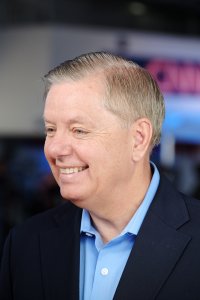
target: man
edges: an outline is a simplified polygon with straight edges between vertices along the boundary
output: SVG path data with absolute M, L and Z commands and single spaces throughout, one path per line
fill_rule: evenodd
M 7 240 L 2 262 L 0 296 L 1 300 L 52 300 L 57 299 L 114 300 L 150 300 L 157 299 L 192 300 L 200 298 L 200 202 L 181 194 L 160 174 L 156 166 L 148 160 L 153 148 L 159 141 L 164 113 L 163 98 L 156 83 L 147 71 L 135 64 L 117 56 L 106 53 L 90 53 L 63 63 L 48 73 L 45 77 L 46 89 L 44 117 L 46 131 L 45 154 L 55 178 L 59 186 L 62 197 L 67 200 L 65 204 L 34 217 L 23 225 L 12 230 Z

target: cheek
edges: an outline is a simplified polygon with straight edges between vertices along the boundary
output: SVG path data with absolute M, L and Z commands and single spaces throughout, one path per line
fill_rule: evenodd
M 50 165 L 51 165 L 50 160 L 50 159 L 47 146 L 46 145 L 45 143 L 44 148 L 44 154 L 46 159 L 49 164 Z
M 119 174 L 124 171 L 131 166 L 131 148 L 129 144 L 124 140 L 125 141 L 121 140 L 123 141 L 119 143 L 118 141 L 114 143 L 107 147 L 107 152 L 105 155 L 105 156 L 107 160 L 106 164 L 111 168 L 110 172 Z
M 49 145 L 47 141 L 45 141 L 44 146 L 44 154 L 49 165 L 50 165 L 50 166 L 52 170 L 52 167 L 54 163 L 54 161 L 52 157 L 51 156 L 49 149 Z
M 44 149 L 44 153 L 47 161 L 49 165 L 54 178 L 55 178 L 56 182 L 59 183 L 58 180 L 58 176 L 59 176 L 57 168 L 56 168 L 54 159 L 52 158 L 49 152 L 48 146 L 45 142 Z
M 47 144 L 45 140 L 44 147 L 44 154 L 47 160 L 48 160 L 48 157 Z

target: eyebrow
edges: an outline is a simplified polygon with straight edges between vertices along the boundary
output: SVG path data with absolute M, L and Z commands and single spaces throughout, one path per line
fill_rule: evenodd
M 68 120 L 69 125 L 70 124 L 77 123 L 90 123 L 91 125 L 91 121 L 87 118 L 84 118 L 80 116 L 75 116 L 77 117 L 73 117 Z
M 90 119 L 86 118 L 88 119 L 82 117 L 82 116 L 77 115 L 77 116 L 72 117 L 66 122 L 70 125 L 76 123 L 86 123 L 88 124 L 93 125 L 95 124 L 91 122 Z M 49 123 L 54 123 L 48 119 L 43 115 L 43 118 L 44 122 Z
M 45 118 L 44 114 L 42 118 L 44 122 L 49 123 L 53 123 L 51 121 L 46 118 Z

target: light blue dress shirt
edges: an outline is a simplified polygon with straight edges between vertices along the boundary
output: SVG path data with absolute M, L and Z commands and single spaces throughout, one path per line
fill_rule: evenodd
M 155 165 L 151 163 L 154 170 L 153 176 L 149 188 L 143 201 L 132 218 L 124 229 L 121 234 L 113 239 L 109 243 L 104 244 L 97 230 L 92 226 L 89 213 L 85 210 L 83 210 L 81 223 L 80 258 L 80 300 L 112 300 L 132 248 L 134 244 L 135 236 L 137 235 L 145 216 L 157 190 L 160 179 L 159 173 Z

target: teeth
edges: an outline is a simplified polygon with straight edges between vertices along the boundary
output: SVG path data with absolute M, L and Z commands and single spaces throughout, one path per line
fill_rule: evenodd
M 77 173 L 82 171 L 87 168 L 85 167 L 75 167 L 73 168 L 64 168 L 66 169 L 62 168 L 60 169 L 60 173 L 63 174 L 68 174 Z

